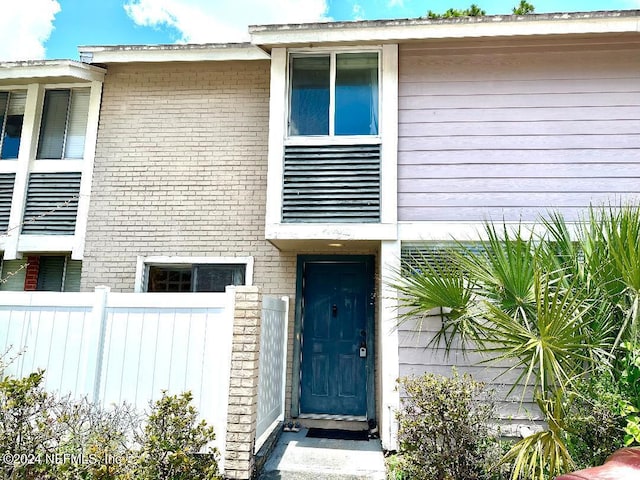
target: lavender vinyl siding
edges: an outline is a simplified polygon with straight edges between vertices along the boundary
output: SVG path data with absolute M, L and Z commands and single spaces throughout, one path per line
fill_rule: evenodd
M 440 43 L 420 43 L 401 45 L 399 56 L 399 116 L 398 195 L 399 221 L 475 221 L 488 219 L 532 221 L 547 210 L 557 208 L 571 220 L 589 204 L 614 204 L 640 198 L 640 43 L 632 39 L 602 38 L 600 45 L 505 45 L 482 46 L 479 40 L 463 45 Z

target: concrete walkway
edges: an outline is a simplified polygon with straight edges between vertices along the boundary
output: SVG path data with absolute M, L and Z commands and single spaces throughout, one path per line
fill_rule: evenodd
M 385 465 L 380 440 L 359 441 L 312 438 L 306 438 L 307 429 L 303 428 L 298 432 L 283 432 L 273 452 L 267 461 L 259 480 L 266 480 L 385 480 Z

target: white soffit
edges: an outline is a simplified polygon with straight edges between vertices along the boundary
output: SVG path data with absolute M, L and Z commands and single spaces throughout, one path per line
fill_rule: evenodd
M 80 57 L 85 61 L 96 64 L 140 62 L 179 62 L 212 61 L 257 60 L 268 60 L 269 56 L 261 49 L 248 43 L 237 43 L 233 44 L 186 44 L 164 45 L 133 45 L 111 46 L 79 46 Z
M 540 14 L 520 16 L 514 15 L 504 15 L 439 19 L 418 18 L 414 19 L 340 22 L 305 24 L 250 26 L 252 43 L 265 46 L 308 45 L 324 43 L 385 42 L 394 42 L 414 40 L 495 37 L 516 37 L 521 36 L 607 34 L 636 33 L 640 32 L 640 10 L 546 14 Z
M 43 60 L 39 61 L 0 62 L 0 82 L 5 84 L 10 83 L 14 84 L 29 83 L 36 81 L 45 82 L 50 81 L 61 82 L 96 81 L 103 82 L 106 71 L 102 68 L 71 60 Z

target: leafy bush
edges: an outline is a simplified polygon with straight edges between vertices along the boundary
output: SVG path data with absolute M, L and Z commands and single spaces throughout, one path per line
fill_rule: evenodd
M 580 469 L 602 464 L 609 455 L 625 444 L 623 440 L 625 421 L 623 411 L 624 399 L 620 392 L 617 384 L 608 372 L 602 370 L 576 385 L 576 391 L 568 396 L 565 420 L 567 432 L 567 446 L 576 465 Z
M 186 480 L 215 479 L 220 478 L 216 459 L 217 451 L 211 448 L 201 451 L 215 439 L 213 428 L 208 426 L 205 421 L 197 422 L 197 411 L 191 404 L 192 396 L 189 391 L 178 396 L 163 395 L 154 405 L 146 423 L 142 439 L 136 478 L 152 480 L 161 479 Z
M 625 446 L 640 445 L 640 344 L 637 337 L 634 342 L 625 342 L 620 346 L 624 354 L 618 364 L 619 382 L 621 393 L 624 397 L 623 413 L 625 417 L 626 424 L 624 428 L 625 435 L 624 440 Z
M 44 372 L 39 371 L 22 378 L 6 375 L 0 357 L 0 452 L 2 459 L 0 466 L 0 478 L 8 479 L 69 480 L 99 480 L 170 479 L 174 480 L 219 479 L 216 450 L 206 447 L 215 438 L 213 429 L 203 421 L 197 423 L 197 410 L 191 405 L 192 395 L 188 392 L 175 396 L 164 395 L 154 404 L 146 419 L 125 404 L 104 408 L 87 401 L 58 397 L 45 391 L 43 386 Z
M 494 412 L 494 404 L 483 383 L 474 381 L 469 375 L 459 376 L 455 370 L 452 378 L 430 374 L 400 379 L 399 383 L 406 396 L 402 401 L 402 406 L 397 415 L 399 422 L 400 461 L 397 470 L 406 473 L 406 478 L 437 480 L 464 479 L 468 480 L 500 478 L 500 472 L 490 472 L 491 468 L 497 464 L 502 452 L 497 437 L 490 432 L 489 424 Z
M 57 421 L 64 430 L 64 434 L 60 440 L 56 450 L 64 458 L 84 459 L 81 461 L 68 461 L 56 463 L 52 466 L 57 479 L 73 479 L 120 480 L 132 478 L 136 451 L 133 441 L 136 431 L 140 429 L 141 416 L 127 404 L 113 405 L 109 408 L 102 408 L 84 399 L 79 401 L 67 400 L 60 403 L 61 407 L 57 415 Z
M 44 471 L 45 467 L 35 460 L 51 452 L 60 434 L 54 414 L 55 399 L 42 388 L 44 371 L 38 371 L 18 380 L 10 376 L 4 376 L 4 371 L 0 370 L 2 377 L 0 384 L 0 452 L 2 452 L 2 472 L 5 478 L 31 478 Z

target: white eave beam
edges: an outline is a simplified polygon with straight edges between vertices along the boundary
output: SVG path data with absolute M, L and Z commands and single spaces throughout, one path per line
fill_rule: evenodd
M 45 60 L 41 61 L 0 62 L 0 81 L 5 81 L 18 80 L 23 81 L 30 79 L 37 81 L 43 79 L 60 79 L 91 82 L 94 81 L 103 82 L 106 71 L 102 68 L 71 60 Z
M 621 34 L 640 32 L 640 16 L 634 11 L 621 11 L 619 12 L 590 12 L 582 14 L 548 14 L 524 16 L 507 15 L 476 17 L 464 17 L 453 19 L 417 19 L 285 25 L 250 26 L 250 30 L 252 43 L 265 46 L 304 45 L 330 43 L 376 42 L 380 43 L 416 40 L 491 37 L 514 37 L 554 35 Z
M 123 46 L 79 46 L 80 57 L 85 61 L 97 64 L 143 62 L 180 62 L 252 60 L 269 60 L 269 55 L 255 45 L 247 44 L 223 44 L 195 45 L 190 44 L 186 45 L 145 45 Z

